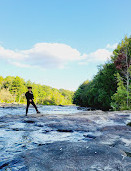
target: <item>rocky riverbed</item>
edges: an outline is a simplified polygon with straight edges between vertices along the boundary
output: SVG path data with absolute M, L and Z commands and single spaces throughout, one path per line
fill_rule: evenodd
M 131 171 L 131 127 L 126 124 L 131 121 L 131 111 L 119 112 L 105 112 L 96 110 L 98 111 L 85 111 L 77 113 L 63 114 L 31 114 L 26 117 L 23 115 L 5 115 L 0 117 L 0 169 L 3 170 L 14 171 L 18 170 L 23 171 L 92 171 Z

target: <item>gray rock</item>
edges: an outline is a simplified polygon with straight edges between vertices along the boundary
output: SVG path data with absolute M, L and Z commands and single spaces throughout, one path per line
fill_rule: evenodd
M 43 170 L 48 171 L 96 171 L 94 170 L 101 171 L 105 170 L 108 171 L 126 171 L 130 169 L 130 166 L 131 158 L 125 156 L 127 155 L 123 152 L 118 150 L 117 148 L 111 147 L 104 145 L 99 145 L 95 143 L 83 142 L 74 142 L 76 143 L 68 142 L 57 142 L 45 145 L 44 145 L 34 150 L 28 151 L 24 154 L 23 153 L 23 157 L 25 162 L 25 167 L 32 171 L 32 170 L 43 171 Z
M 131 152 L 131 136 L 130 138 L 131 127 L 126 125 L 130 120 L 130 113 L 114 112 L 90 111 L 85 112 L 73 114 L 59 114 L 29 115 L 28 117 L 16 115 L 8 115 L 0 117 L 0 144 L 1 142 L 0 151 L 0 166 L 4 171 L 12 169 L 12 171 L 20 170 L 25 171 L 67 171 L 131 171 L 131 160 L 130 156 Z

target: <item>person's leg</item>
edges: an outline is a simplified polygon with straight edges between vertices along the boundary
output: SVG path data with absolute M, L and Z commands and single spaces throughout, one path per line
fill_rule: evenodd
M 33 100 L 32 100 L 31 104 L 33 105 L 37 113 L 39 113 L 39 112 L 36 105 L 35 104 Z
M 26 115 L 27 117 L 28 110 L 30 103 L 27 99 L 27 102 L 26 111 Z

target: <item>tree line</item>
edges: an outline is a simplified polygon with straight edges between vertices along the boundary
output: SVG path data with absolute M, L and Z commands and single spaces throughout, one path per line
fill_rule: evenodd
M 88 80 L 81 84 L 75 93 L 73 98 L 73 102 L 77 105 L 89 107 L 93 107 L 97 109 L 107 110 L 111 109 L 118 110 L 122 110 L 131 109 L 131 37 L 128 38 L 127 35 L 118 45 L 116 49 L 113 51 L 113 55 L 111 56 L 111 60 L 107 62 L 103 65 L 98 66 L 98 73 L 94 76 L 93 80 L 89 81 Z
M 34 99 L 37 104 L 50 105 L 68 105 L 72 104 L 72 100 L 74 92 L 72 91 L 67 90 L 63 89 L 59 89 L 53 88 L 49 86 L 38 84 L 36 84 L 30 81 L 26 81 L 22 78 L 18 76 L 14 77 L 15 76 L 8 76 L 4 78 L 1 75 L 0 77 L 0 102 L 13 103 L 13 102 L 20 103 L 26 103 L 25 92 L 27 91 L 27 87 L 30 86 L 32 86 L 33 90 L 32 90 L 34 95 Z

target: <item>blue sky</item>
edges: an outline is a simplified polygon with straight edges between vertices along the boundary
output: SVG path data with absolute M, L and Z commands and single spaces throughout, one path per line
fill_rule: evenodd
M 0 24 L 0 75 L 4 76 L 10 75 L 15 76 L 17 75 L 22 77 L 26 80 L 30 79 L 32 81 L 58 88 L 63 88 L 72 90 L 76 90 L 81 83 L 87 79 L 91 80 L 97 72 L 97 65 L 102 64 L 107 60 L 112 53 L 113 50 L 125 35 L 131 35 L 131 24 L 130 20 L 131 16 L 130 8 L 131 4 L 131 0 L 109 0 L 111 1 L 103 0 L 27 0 L 0 0 L 0 17 L 1 15 Z

